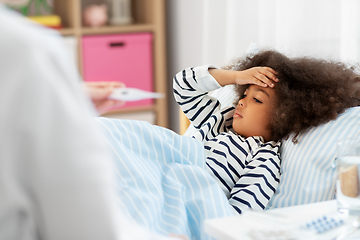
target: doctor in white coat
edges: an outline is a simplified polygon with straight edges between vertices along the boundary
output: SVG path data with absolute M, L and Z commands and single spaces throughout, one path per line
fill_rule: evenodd
M 59 239 L 63 240 L 160 239 L 169 238 L 150 234 L 123 217 L 120 212 L 113 187 L 113 171 L 107 150 L 100 140 L 91 120 L 95 113 L 87 97 L 83 94 L 77 69 L 69 58 L 62 40 L 57 32 L 34 24 L 0 3 L 0 185 L 0 240 L 30 240 L 41 239 L 52 240 Z M 6 0 L 19 3 L 24 0 Z

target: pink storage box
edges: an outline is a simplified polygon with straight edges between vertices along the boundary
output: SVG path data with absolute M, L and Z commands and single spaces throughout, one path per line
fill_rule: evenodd
M 133 87 L 148 91 L 153 91 L 153 75 L 152 52 L 152 33 L 137 33 L 135 34 L 99 35 L 93 36 L 85 36 L 82 38 L 83 52 L 83 75 L 85 81 L 117 81 L 125 83 L 127 87 Z M 140 100 L 142 101 L 131 102 L 127 102 L 123 107 L 151 105 L 154 101 L 150 100 Z

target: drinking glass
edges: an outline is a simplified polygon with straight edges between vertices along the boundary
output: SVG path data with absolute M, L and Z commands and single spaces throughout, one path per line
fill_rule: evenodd
M 360 137 L 358 138 L 344 139 L 337 141 L 337 175 L 336 194 L 338 209 L 341 212 L 351 215 L 360 215 L 360 160 Z

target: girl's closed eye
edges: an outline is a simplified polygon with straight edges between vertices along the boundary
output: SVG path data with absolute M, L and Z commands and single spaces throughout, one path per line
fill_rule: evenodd
M 246 98 L 249 90 L 248 91 L 248 87 L 244 92 L 240 98 L 241 99 L 242 99 Z
M 255 102 L 260 103 L 261 103 L 263 102 L 258 99 L 254 97 Z

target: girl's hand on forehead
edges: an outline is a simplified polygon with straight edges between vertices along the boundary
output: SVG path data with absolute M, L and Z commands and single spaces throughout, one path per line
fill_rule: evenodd
M 274 83 L 278 82 L 279 81 L 276 76 L 277 72 L 271 68 L 267 67 L 254 67 L 249 69 L 241 71 L 237 71 L 236 74 L 236 79 L 235 77 L 236 84 L 242 85 L 249 84 L 254 84 L 263 87 L 275 87 Z

